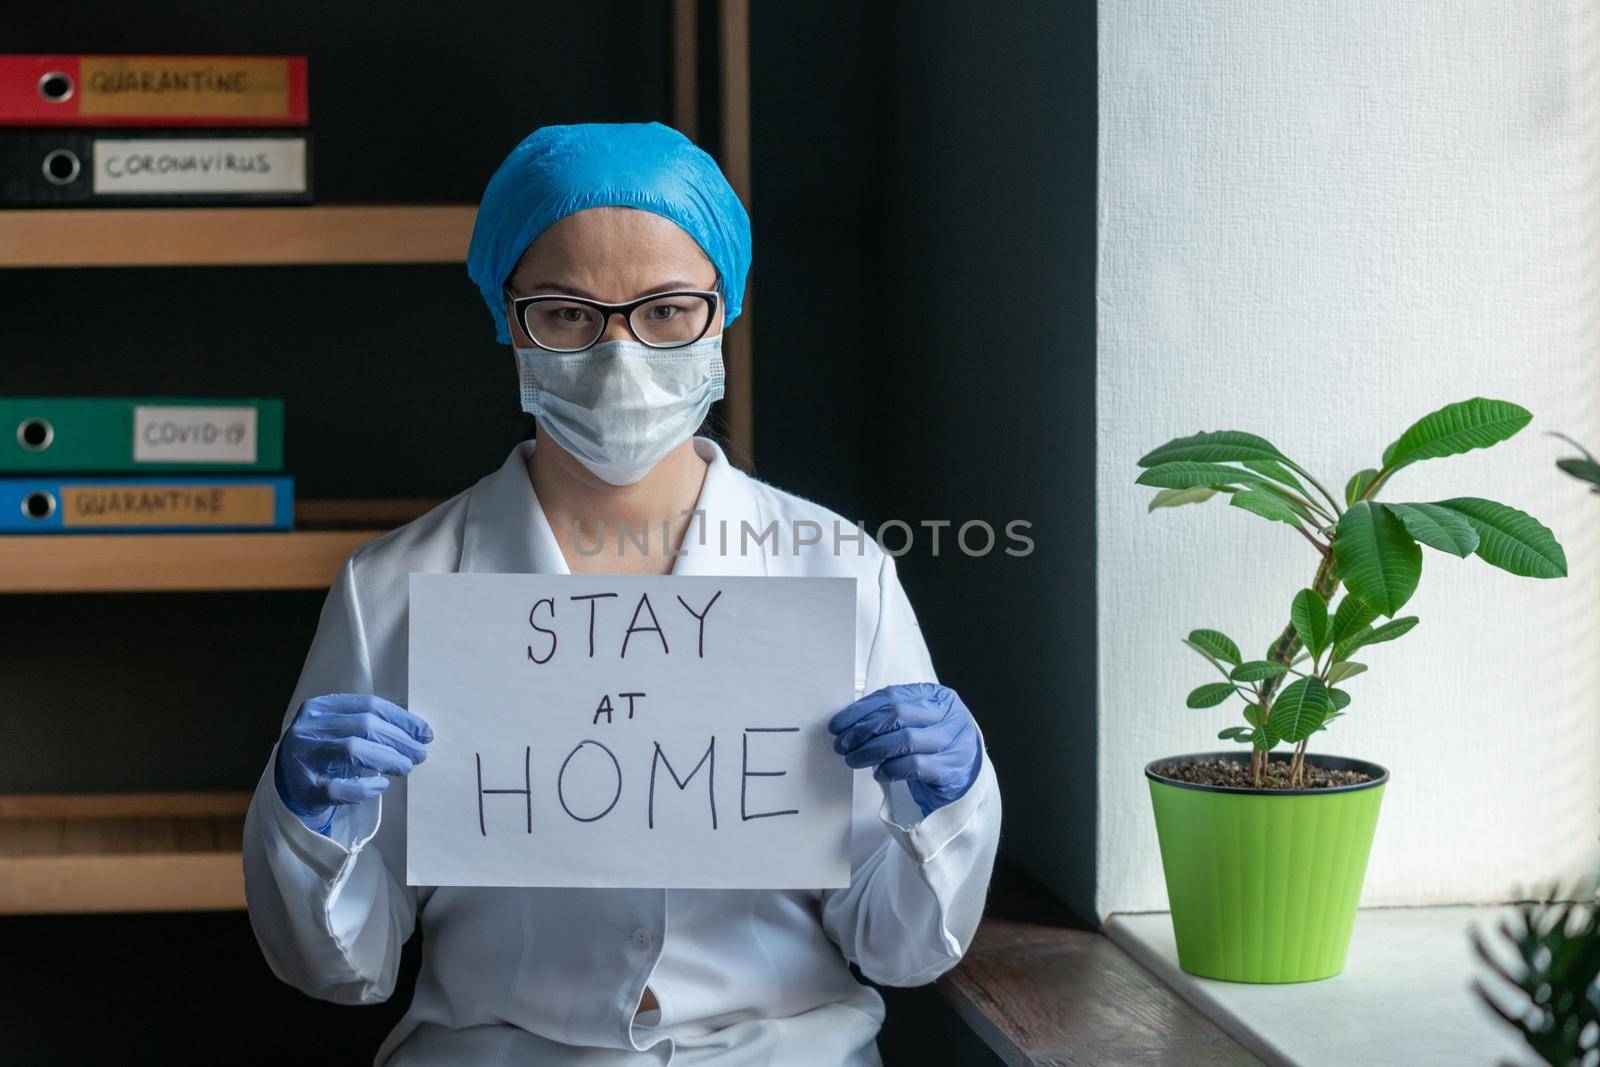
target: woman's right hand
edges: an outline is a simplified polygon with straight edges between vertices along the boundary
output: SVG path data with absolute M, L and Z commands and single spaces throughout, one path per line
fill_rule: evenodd
M 382 793 L 390 784 L 384 775 L 405 775 L 426 758 L 426 746 L 434 737 L 426 721 L 391 702 L 375 695 L 346 693 L 320 696 L 304 701 L 279 743 L 275 771 L 276 788 L 286 807 L 310 829 L 327 834 L 337 806 L 365 801 Z

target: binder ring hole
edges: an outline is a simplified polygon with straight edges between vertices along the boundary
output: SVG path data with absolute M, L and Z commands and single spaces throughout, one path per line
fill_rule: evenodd
M 54 495 L 46 491 L 34 491 L 24 497 L 21 506 L 23 514 L 28 520 L 41 521 L 47 519 L 53 515 L 57 505 Z
M 76 179 L 81 169 L 80 160 L 76 154 L 66 149 L 56 149 L 45 156 L 42 166 L 43 174 L 47 181 L 58 186 L 68 185 Z
M 43 75 L 38 84 L 39 94 L 47 101 L 54 103 L 61 103 L 71 98 L 75 88 L 73 80 L 68 74 L 58 71 L 52 71 Z
M 21 447 L 26 451 L 38 452 L 48 448 L 53 441 L 53 426 L 47 419 L 34 417 L 23 420 L 19 425 L 16 436 Z

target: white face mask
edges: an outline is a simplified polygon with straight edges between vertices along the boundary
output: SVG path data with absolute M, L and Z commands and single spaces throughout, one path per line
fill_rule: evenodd
M 661 458 L 696 432 L 714 402 L 723 396 L 724 374 L 719 334 L 680 348 L 658 350 L 634 341 L 610 341 L 576 353 L 553 352 L 537 348 L 515 348 L 520 370 L 522 409 L 538 418 L 540 429 L 604 481 L 619 486 L 637 483 Z

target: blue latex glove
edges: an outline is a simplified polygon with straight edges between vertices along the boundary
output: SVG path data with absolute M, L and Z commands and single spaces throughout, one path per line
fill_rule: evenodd
M 390 784 L 383 775 L 405 775 L 426 758 L 426 744 L 434 738 L 428 723 L 394 703 L 370 694 L 331 694 L 304 701 L 280 742 L 275 767 L 275 786 L 286 807 L 310 829 L 327 835 L 337 806 L 361 802 L 381 794 Z M 365 770 L 378 771 L 379 775 L 362 775 Z
M 875 767 L 874 777 L 881 783 L 904 779 L 924 816 L 964 795 L 978 776 L 982 759 L 982 745 L 974 719 L 958 695 L 949 688 L 931 682 L 888 686 L 866 695 L 831 718 L 828 729 L 835 735 L 834 748 L 851 768 Z

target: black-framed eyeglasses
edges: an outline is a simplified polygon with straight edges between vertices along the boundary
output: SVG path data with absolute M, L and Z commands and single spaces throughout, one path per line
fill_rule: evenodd
M 622 314 L 633 336 L 650 348 L 665 349 L 684 347 L 702 339 L 715 317 L 719 295 L 715 290 L 679 290 L 654 294 L 626 303 L 612 304 L 570 295 L 546 294 L 516 296 L 507 288 L 504 293 L 511 302 L 511 317 L 520 323 L 526 336 L 542 349 L 565 353 L 582 352 L 598 342 L 613 315 Z

